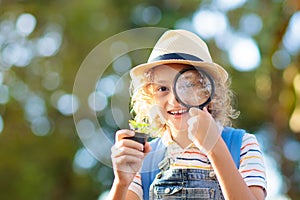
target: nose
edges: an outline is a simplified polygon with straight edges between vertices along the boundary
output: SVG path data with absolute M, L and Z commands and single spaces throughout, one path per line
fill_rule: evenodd
M 173 106 L 177 105 L 181 105 L 180 104 L 177 100 L 175 96 L 173 91 L 169 93 L 168 98 L 168 103 Z

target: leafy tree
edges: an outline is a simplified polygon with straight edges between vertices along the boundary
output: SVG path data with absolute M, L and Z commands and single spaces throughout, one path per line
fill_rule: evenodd
M 242 34 L 241 25 L 242 18 L 251 14 L 258 16 L 262 22 L 261 31 L 251 36 L 259 46 L 261 61 L 259 67 L 249 71 L 241 72 L 232 67 L 227 51 L 218 47 L 218 41 L 214 38 L 207 39 L 215 62 L 222 64 L 231 73 L 233 87 L 237 95 L 237 105 L 241 113 L 240 118 L 234 122 L 235 126 L 242 127 L 265 138 L 262 145 L 278 164 L 286 188 L 283 192 L 292 199 L 296 199 L 300 194 L 299 184 L 299 156 L 293 154 L 299 151 L 299 100 L 300 96 L 299 87 L 299 67 L 300 56 L 299 49 L 292 52 L 286 49 L 285 42 L 291 23 L 300 7 L 299 1 L 246 1 L 237 7 L 224 10 L 213 1 L 152 0 L 142 2 L 133 0 L 122 1 L 118 0 L 106 1 L 64 1 L 60 0 L 48 1 L 0 1 L 0 168 L 0 199 L 95 199 L 103 192 L 109 189 L 113 177 L 111 169 L 100 162 L 85 168 L 76 164 L 76 157 L 84 146 L 77 135 L 72 116 L 71 100 L 77 99 L 72 95 L 73 84 L 80 65 L 88 54 L 97 44 L 114 35 L 129 29 L 141 27 L 156 27 L 173 28 L 188 27 L 195 30 L 192 20 L 200 9 L 216 10 L 222 12 L 227 17 L 230 31 Z M 141 53 L 131 53 L 133 65 L 145 61 L 149 50 Z M 113 133 L 117 126 L 104 122 L 106 129 Z M 115 73 L 110 67 L 105 73 L 110 74 Z M 105 116 L 100 113 L 99 120 L 105 121 Z M 109 113 L 108 105 L 104 112 Z

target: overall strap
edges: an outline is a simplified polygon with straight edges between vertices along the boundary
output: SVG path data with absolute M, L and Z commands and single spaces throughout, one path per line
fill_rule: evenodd
M 165 155 L 166 147 L 163 143 L 162 144 L 161 138 L 156 138 L 150 142 L 150 144 L 152 148 L 151 152 L 147 155 L 143 162 L 143 164 L 141 170 L 141 175 L 143 191 L 143 196 L 144 200 L 148 200 L 149 198 L 149 193 L 150 185 L 153 181 L 155 178 L 156 174 L 158 174 L 160 170 L 158 167 L 158 165 L 163 159 Z M 229 127 L 225 127 L 222 133 L 222 137 L 228 148 L 235 163 L 237 168 L 239 168 L 240 160 L 240 150 L 242 143 L 242 139 L 245 133 L 245 130 L 240 129 L 236 129 Z

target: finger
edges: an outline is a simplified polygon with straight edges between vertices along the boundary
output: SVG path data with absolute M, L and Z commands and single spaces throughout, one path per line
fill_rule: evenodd
M 205 113 L 211 115 L 211 113 L 209 112 L 207 107 L 204 107 L 203 110 Z
M 198 116 L 193 116 L 195 117 L 191 117 L 190 120 L 189 118 L 187 122 L 188 126 L 188 134 L 191 138 L 190 139 L 192 138 L 192 135 L 194 137 L 196 133 L 197 135 L 198 131 L 197 131 L 201 125 L 201 121 Z
M 132 156 L 123 156 L 112 160 L 113 169 L 119 172 L 132 173 L 137 173 L 142 165 L 142 160 L 136 157 Z M 115 175 L 118 174 L 120 173 L 115 173 Z
M 142 159 L 138 158 L 134 156 L 123 156 L 118 158 L 117 158 L 113 160 L 113 168 L 119 171 L 122 171 L 128 173 L 134 173 L 138 172 L 142 164 Z
M 130 139 L 121 138 L 123 139 L 121 139 L 115 143 L 115 145 L 117 148 L 126 147 L 130 148 L 140 151 L 142 151 L 143 153 L 144 149 L 144 145 L 140 143 Z
M 139 158 L 135 156 L 125 155 L 127 156 L 121 156 L 115 159 L 114 158 L 114 163 L 117 163 L 119 165 L 131 163 L 137 163 L 137 164 L 142 162 L 142 159 Z
M 118 130 L 116 133 L 115 137 L 115 141 L 117 142 L 124 138 L 125 137 L 133 137 L 135 135 L 134 131 L 126 129 L 120 129 L 122 130 Z
M 202 110 L 198 109 L 199 108 L 192 107 L 191 109 L 190 107 L 189 114 L 191 117 L 196 116 L 200 114 L 201 114 Z
M 152 147 L 151 147 L 149 142 L 146 142 L 144 148 L 144 152 L 146 156 L 152 149 Z
M 199 121 L 198 117 L 199 118 L 196 114 L 196 116 L 191 116 L 187 121 L 187 123 L 190 127 L 191 126 L 195 123 L 199 122 Z
M 208 112 L 208 110 L 206 106 L 205 108 L 204 106 L 203 111 Z
M 188 139 L 192 141 L 196 140 L 195 139 L 195 137 L 192 130 L 189 128 L 188 133 Z
M 111 150 L 111 153 L 112 151 L 111 157 L 115 158 L 123 156 L 134 156 L 139 158 L 143 158 L 145 156 L 144 153 L 135 149 L 126 147 L 117 148 L 116 146 L 113 146 Z

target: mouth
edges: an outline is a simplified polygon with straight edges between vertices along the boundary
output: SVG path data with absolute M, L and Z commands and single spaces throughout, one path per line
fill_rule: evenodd
M 188 112 L 188 110 L 186 109 L 180 109 L 178 110 L 171 110 L 167 112 L 168 114 L 176 116 L 182 115 Z

